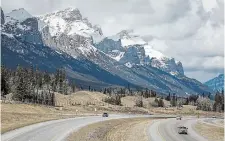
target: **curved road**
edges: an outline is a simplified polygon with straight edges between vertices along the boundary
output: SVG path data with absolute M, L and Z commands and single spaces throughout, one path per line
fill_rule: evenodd
M 1 140 L 4 141 L 62 141 L 73 131 L 75 131 L 84 126 L 93 123 L 101 121 L 113 119 L 124 118 L 136 117 L 137 116 L 129 115 L 110 115 L 110 117 L 106 118 L 99 116 L 82 117 L 67 119 L 57 120 L 39 123 L 21 128 L 2 134 L 2 136 Z
M 76 118 L 57 120 L 45 122 L 44 122 L 32 125 L 21 128 L 2 134 L 2 136 L 1 140 L 4 141 L 62 141 L 72 132 L 77 130 L 86 125 L 106 120 L 124 118 L 145 117 L 172 117 L 174 116 L 163 115 L 159 116 L 155 115 L 110 115 L 110 116 L 106 118 L 99 116 L 80 117 Z
M 67 119 L 57 120 L 40 123 L 28 126 L 11 131 L 4 134 L 2 134 L 2 136 L 1 140 L 4 141 L 64 141 L 67 136 L 72 132 L 77 130 L 86 125 L 97 122 L 106 120 L 123 118 L 146 117 L 170 117 L 168 116 L 156 116 L 150 115 L 152 116 L 124 115 L 110 115 L 110 117 L 106 118 L 99 116 L 82 117 Z M 179 121 L 173 118 L 172 119 L 156 120 L 152 124 L 149 129 L 149 136 L 151 141 L 207 141 L 206 139 L 200 136 L 192 130 L 192 125 L 194 125 L 197 121 L 197 119 L 185 119 L 179 120 Z M 178 134 L 177 130 L 177 126 L 180 126 L 178 125 L 183 125 L 188 127 L 188 135 L 182 135 Z
M 179 120 L 173 119 L 159 120 L 154 122 L 150 127 L 149 130 L 149 136 L 151 141 L 207 141 L 206 139 L 196 133 L 192 128 L 192 126 L 196 123 L 198 119 L 194 119 L 188 118 L 186 119 Z M 182 125 L 188 127 L 188 134 L 178 134 L 178 128 L 176 128 L 180 125 Z

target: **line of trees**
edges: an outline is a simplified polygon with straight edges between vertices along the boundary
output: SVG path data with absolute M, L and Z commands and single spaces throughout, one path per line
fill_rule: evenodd
M 18 66 L 16 70 L 12 70 L 7 68 L 3 66 L 1 66 L 1 92 L 2 90 L 1 96 L 4 98 L 7 94 L 12 93 L 12 96 L 13 100 L 25 102 L 38 103 L 42 104 L 53 105 L 54 103 L 54 92 L 58 92 L 62 94 L 66 94 L 66 95 L 76 91 L 76 87 L 74 83 L 69 83 L 68 79 L 66 79 L 66 73 L 64 69 L 59 69 L 54 73 L 43 72 L 36 68 L 32 67 L 34 66 L 30 66 L 30 68 L 24 68 L 20 66 Z

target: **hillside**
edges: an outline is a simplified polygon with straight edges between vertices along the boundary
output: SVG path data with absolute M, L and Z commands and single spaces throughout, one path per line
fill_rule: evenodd
M 224 74 L 221 74 L 216 77 L 211 79 L 204 83 L 206 85 L 211 89 L 216 92 L 217 91 L 225 90 L 224 89 Z

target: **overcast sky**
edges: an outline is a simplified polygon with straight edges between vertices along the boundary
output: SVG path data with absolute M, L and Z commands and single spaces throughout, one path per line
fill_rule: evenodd
M 150 43 L 155 49 L 160 51 L 166 55 L 172 57 L 182 62 L 184 69 L 186 75 L 190 77 L 195 78 L 202 82 L 203 82 L 219 74 L 224 72 L 224 0 L 15 0 L 2 0 L 1 6 L 6 13 L 18 8 L 25 8 L 30 13 L 34 15 L 39 15 L 65 8 L 70 7 L 78 8 L 82 12 L 83 17 L 87 17 L 94 24 L 99 24 L 102 28 L 103 32 L 105 36 L 112 35 L 124 29 L 132 29 Z

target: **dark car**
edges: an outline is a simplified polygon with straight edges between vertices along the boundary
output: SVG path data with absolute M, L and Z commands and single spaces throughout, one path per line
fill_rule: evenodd
M 181 120 L 183 118 L 181 116 L 177 116 L 176 118 L 177 120 Z
M 108 117 L 108 113 L 103 113 L 102 117 Z

